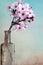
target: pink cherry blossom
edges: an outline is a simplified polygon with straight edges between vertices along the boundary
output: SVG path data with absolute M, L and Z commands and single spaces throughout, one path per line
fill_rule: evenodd
M 34 13 L 32 9 L 28 3 L 22 4 L 22 0 L 17 1 L 19 2 L 14 2 L 10 7 L 9 5 L 8 9 L 11 13 L 11 17 L 14 18 L 14 17 L 19 18 L 22 20 L 21 22 L 17 21 L 21 24 L 20 25 L 16 25 L 15 28 L 15 30 L 26 29 L 28 28 L 28 25 L 25 24 L 25 22 L 33 22 L 34 21 L 34 17 L 35 17 Z
M 13 17 L 15 17 L 15 16 L 22 19 L 25 19 L 27 16 L 30 17 L 34 16 L 33 11 L 30 7 L 29 4 L 25 3 L 23 6 L 20 2 L 18 5 L 18 2 L 15 2 L 15 4 L 14 2 L 10 8 L 9 6 L 9 10 L 13 10 L 12 9 L 16 10 L 15 14 L 12 14 Z
M 8 6 L 8 9 L 11 13 L 12 8 L 11 10 L 11 6 Z
M 24 27 L 19 26 L 18 28 L 18 24 L 15 29 L 16 31 L 22 29 L 24 30 L 28 28 L 29 27 L 25 25 Z
M 21 18 L 22 19 L 26 18 L 26 13 L 25 15 L 26 12 L 25 7 L 23 5 L 19 4 L 17 11 L 18 11 L 17 17 Z

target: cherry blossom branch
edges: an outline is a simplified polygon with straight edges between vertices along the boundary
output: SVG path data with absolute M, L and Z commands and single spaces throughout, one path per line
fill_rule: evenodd
M 22 4 L 22 0 L 18 0 L 20 1 L 14 3 L 10 6 L 8 6 L 8 10 L 11 12 L 11 16 L 13 19 L 11 23 L 11 25 L 9 29 L 10 31 L 11 29 L 15 24 L 16 29 L 19 29 L 17 30 L 22 29 L 28 27 L 28 25 L 24 23 L 29 22 L 33 22 L 34 20 L 34 13 L 32 9 L 28 3 Z M 15 22 L 14 19 L 17 19 Z
M 11 27 L 10 25 L 9 32 L 13 26 L 14 25 L 20 25 L 19 21 L 20 22 L 25 21 L 25 19 L 19 20 L 21 19 L 17 19 L 14 23 L 14 17 L 11 23 Z M 33 16 L 29 18 L 28 16 L 26 19 L 33 19 L 34 17 Z M 29 22 L 30 22 L 30 21 L 29 20 Z

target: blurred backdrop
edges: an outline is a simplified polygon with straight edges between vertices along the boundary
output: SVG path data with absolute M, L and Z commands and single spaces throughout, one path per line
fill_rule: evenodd
M 19 59 L 18 63 L 19 62 L 21 62 L 28 58 L 32 56 L 39 55 L 43 54 L 43 0 L 23 0 L 23 3 L 27 2 L 28 3 L 29 3 L 33 10 L 35 15 L 35 21 L 29 25 L 31 26 L 26 30 L 24 30 L 26 31 L 22 30 L 16 32 L 13 30 L 11 34 L 11 40 L 15 45 L 15 55 L 16 59 Z M 7 6 L 11 4 L 17 0 L 0 0 L 0 45 L 3 41 L 4 43 L 4 30 L 8 30 L 8 29 L 10 26 L 12 19 L 10 16 L 10 14 L 7 8 Z

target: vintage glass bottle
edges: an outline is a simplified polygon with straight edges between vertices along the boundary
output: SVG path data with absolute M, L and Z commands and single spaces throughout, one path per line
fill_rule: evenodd
M 5 32 L 4 43 L 1 44 L 1 65 L 15 65 L 14 62 L 15 64 L 14 60 L 15 62 L 15 57 L 14 59 L 15 55 L 15 47 L 13 43 L 11 43 L 11 31 L 3 31 Z

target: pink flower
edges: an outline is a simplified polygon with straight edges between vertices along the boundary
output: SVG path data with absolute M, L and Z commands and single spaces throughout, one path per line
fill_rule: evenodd
M 14 2 L 11 6 L 12 9 L 17 9 L 18 5 L 21 4 L 22 0 L 17 1 L 19 2 Z
M 21 12 L 20 14 L 19 12 L 17 16 L 19 17 L 17 18 L 24 19 L 26 18 L 25 12 Z
M 8 6 L 8 9 L 11 9 L 11 6 Z
M 8 6 L 8 9 L 11 13 L 12 8 L 11 10 L 11 6 Z
M 25 7 L 23 5 L 19 4 L 17 11 L 18 11 L 17 17 L 22 19 L 26 18 L 26 13 L 25 15 L 26 12 Z
M 32 9 L 28 3 L 22 4 L 22 0 L 18 0 L 20 1 L 13 3 L 10 7 L 9 5 L 8 9 L 11 13 L 11 17 L 14 18 L 14 17 L 19 18 L 21 18 L 19 19 L 23 21 L 20 22 L 18 21 L 20 25 L 15 25 L 15 30 L 17 30 L 24 29 L 24 30 L 28 28 L 28 25 L 24 24 L 27 22 L 33 22 L 34 21 L 34 17 L 35 17 L 34 13 Z
M 17 9 L 18 5 L 19 5 L 18 2 L 14 2 L 11 6 L 12 9 Z
M 34 18 L 34 14 L 33 11 L 29 5 L 28 3 L 23 4 L 22 6 L 21 1 L 21 0 L 20 1 L 19 3 L 19 1 L 12 4 L 9 8 L 10 11 L 12 11 L 12 9 L 16 10 L 15 14 L 12 14 L 12 18 L 13 17 L 17 16 L 15 17 L 22 19 L 26 19 L 27 16 L 28 18 L 33 16 Z
M 16 29 L 16 31 L 22 29 L 24 30 L 28 28 L 28 25 L 24 24 L 24 22 L 20 22 L 20 25 L 16 25 L 15 31 Z
M 28 27 L 28 25 L 24 25 L 24 28 L 27 29 Z

